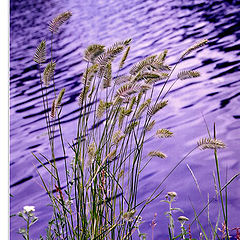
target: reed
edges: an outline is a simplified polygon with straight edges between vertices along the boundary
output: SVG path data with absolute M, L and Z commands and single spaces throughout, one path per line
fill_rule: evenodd
M 94 43 L 85 50 L 83 58 L 86 62 L 86 69 L 81 80 L 82 86 L 76 106 L 79 112 L 76 128 L 75 140 L 71 143 L 65 144 L 61 121 L 62 104 L 66 90 L 62 89 L 57 95 L 54 79 L 55 69 L 62 67 L 53 61 L 52 39 L 62 25 L 70 19 L 72 13 L 68 11 L 54 18 L 49 24 L 49 29 L 52 34 L 51 43 L 51 55 L 50 62 L 45 65 L 46 53 L 46 40 L 41 41 L 35 53 L 34 60 L 39 66 L 39 71 L 42 95 L 51 157 L 32 154 L 46 170 L 51 178 L 49 182 L 39 174 L 43 185 L 49 197 L 53 211 L 53 215 L 48 227 L 46 239 L 133 239 L 134 235 L 143 240 L 147 238 L 139 229 L 142 221 L 141 214 L 148 205 L 162 194 L 161 186 L 172 173 L 190 154 L 198 148 L 205 149 L 210 148 L 215 150 L 225 146 L 223 142 L 210 137 L 199 141 L 197 146 L 183 158 L 176 165 L 148 197 L 140 203 L 137 197 L 140 176 L 143 170 L 153 157 L 164 158 L 168 156 L 157 149 L 153 149 L 148 155 L 146 160 L 143 156 L 143 151 L 146 141 L 151 134 L 158 114 L 163 108 L 167 108 L 168 100 L 164 100 L 174 84 L 170 85 L 170 79 L 180 62 L 190 53 L 206 44 L 208 40 L 203 40 L 185 51 L 174 66 L 166 65 L 167 49 L 158 55 L 149 56 L 134 65 L 129 72 L 124 74 L 124 65 L 130 53 L 131 38 L 108 47 Z M 171 206 L 175 198 L 173 192 L 169 192 L 165 201 L 170 205 L 168 214 L 170 220 L 169 229 L 170 239 L 174 239 L 174 230 L 173 211 L 178 209 Z M 194 78 L 200 76 L 199 72 L 190 70 L 177 72 L 177 78 L 174 83 L 180 79 Z M 60 151 L 64 158 L 64 177 L 59 172 L 55 157 Z M 174 134 L 168 129 L 158 129 L 154 135 L 162 140 Z M 177 237 L 185 238 L 186 232 L 184 225 L 187 218 L 182 216 L 181 230 L 182 234 Z M 50 94 L 48 87 L 54 87 L 54 94 L 52 104 L 48 100 Z M 69 146 L 72 152 L 72 157 L 66 156 L 66 150 Z M 60 141 L 62 149 L 55 149 L 56 141 Z M 118 72 L 113 72 L 113 65 L 118 65 Z M 115 61 L 118 56 L 122 56 L 119 65 Z M 162 83 L 160 91 L 154 84 Z M 153 222 L 152 231 L 156 224 L 155 216 Z M 157 92 L 157 98 L 153 99 L 154 92 Z M 222 200 L 222 211 L 226 212 Z M 222 189 L 218 178 L 220 194 Z M 219 161 L 215 152 L 216 163 Z M 224 218 L 227 227 L 226 213 Z

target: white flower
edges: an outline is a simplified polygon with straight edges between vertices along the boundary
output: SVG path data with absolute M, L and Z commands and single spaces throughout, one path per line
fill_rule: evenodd
M 35 210 L 35 206 L 24 206 L 23 210 L 24 209 L 25 212 L 26 210 L 26 213 L 34 212 Z
M 177 195 L 177 193 L 175 192 L 168 192 L 167 195 L 172 199 L 174 199 Z
M 179 215 L 178 220 L 180 223 L 182 227 L 184 225 L 186 221 L 190 221 L 189 220 L 187 217 L 183 216 L 180 216 Z

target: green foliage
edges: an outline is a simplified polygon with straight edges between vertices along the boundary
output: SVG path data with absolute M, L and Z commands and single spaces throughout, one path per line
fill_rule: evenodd
M 76 134 L 72 143 L 65 144 L 61 123 L 61 110 L 60 106 L 64 99 L 65 88 L 61 90 L 58 96 L 55 94 L 50 111 L 45 107 L 49 105 L 48 99 L 43 97 L 43 102 L 49 138 L 50 158 L 39 153 L 39 157 L 33 154 L 50 175 L 52 181 L 48 182 L 39 174 L 42 183 L 49 197 L 53 211 L 53 215 L 48 227 L 46 239 L 131 239 L 135 231 L 140 239 L 146 239 L 146 235 L 140 232 L 140 225 L 142 221 L 140 215 L 147 206 L 162 193 L 159 189 L 168 177 L 186 158 L 194 149 L 219 148 L 224 146 L 220 140 L 212 139 L 204 139 L 199 141 L 198 146 L 191 151 L 177 164 L 144 201 L 140 202 L 137 197 L 140 176 L 153 157 L 166 158 L 166 154 L 154 149 L 149 154 L 150 158 L 147 162 L 143 156 L 143 151 L 147 137 L 152 132 L 159 112 L 168 105 L 168 101 L 164 99 L 172 87 L 168 83 L 177 65 L 191 52 L 207 43 L 207 39 L 202 41 L 185 51 L 181 56 L 177 64 L 172 67 L 166 64 L 168 50 L 164 50 L 161 54 L 147 57 L 134 65 L 129 71 L 119 76 L 119 70 L 123 71 L 123 66 L 129 55 L 131 39 L 115 43 L 109 47 L 98 44 L 90 45 L 83 54 L 83 58 L 87 63 L 86 69 L 83 73 L 81 81 L 82 85 L 78 100 L 79 112 L 76 129 Z M 47 90 L 50 85 L 55 88 L 54 77 L 56 65 L 53 61 L 52 42 L 51 43 L 51 60 L 45 67 L 43 74 L 43 81 Z M 170 239 L 174 239 L 174 229 L 173 212 L 182 210 L 171 206 L 176 196 L 174 192 L 168 192 L 167 198 L 163 200 L 169 204 L 169 210 L 166 214 L 169 218 L 169 227 Z M 54 18 L 49 24 L 49 29 L 52 33 L 56 33 L 61 25 L 73 15 L 68 11 Z M 55 148 L 56 141 L 60 141 L 64 158 L 64 173 L 60 173 L 55 160 L 60 150 Z M 42 41 L 35 52 L 34 61 L 39 64 L 43 64 L 45 60 L 45 41 Z M 163 140 L 174 135 L 170 130 L 163 128 L 157 130 L 155 135 Z M 185 71 L 178 73 L 178 79 L 183 79 L 199 76 L 198 71 Z M 117 72 L 113 71 L 116 58 L 123 52 Z M 70 162 L 66 154 L 66 147 L 70 147 L 72 154 Z M 183 238 L 187 235 L 183 225 L 181 227 L 182 233 L 178 236 Z M 160 90 L 155 86 L 155 82 L 163 82 Z M 54 138 L 55 132 L 59 130 L 59 137 Z M 154 93 L 158 94 L 157 98 L 153 99 Z M 49 123 L 51 116 L 53 125 Z M 23 228 L 20 233 L 25 234 Z

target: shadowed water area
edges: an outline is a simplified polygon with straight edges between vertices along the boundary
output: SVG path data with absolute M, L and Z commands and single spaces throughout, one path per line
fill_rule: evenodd
M 159 160 L 154 158 L 142 174 L 139 189 L 139 199 L 145 199 L 169 172 L 196 144 L 199 139 L 208 136 L 203 114 L 211 132 L 215 121 L 217 128 L 217 137 L 226 143 L 227 148 L 219 152 L 220 167 L 223 184 L 240 170 L 240 107 L 240 80 L 239 73 L 240 53 L 240 1 L 202 1 L 178 0 L 168 1 L 140 0 L 126 1 L 116 0 L 76 1 L 72 0 L 26 1 L 11 0 L 10 27 L 10 192 L 13 196 L 10 201 L 10 214 L 16 214 L 26 205 L 34 205 L 39 221 L 31 228 L 31 238 L 37 239 L 40 234 L 45 234 L 45 228 L 52 215 L 48 199 L 37 173 L 36 169 L 46 178 L 48 174 L 34 158 L 31 152 L 35 154 L 43 153 L 50 157 L 49 146 L 41 96 L 38 68 L 32 59 L 36 48 L 42 39 L 47 39 L 47 52 L 50 57 L 50 35 L 47 24 L 53 17 L 66 10 L 72 11 L 73 15 L 69 22 L 62 27 L 59 33 L 53 37 L 53 57 L 57 64 L 55 78 L 57 93 L 65 86 L 66 90 L 63 101 L 62 122 L 65 143 L 71 142 L 76 136 L 78 112 L 77 98 L 82 87 L 81 79 L 86 63 L 82 60 L 84 50 L 89 44 L 98 43 L 108 46 L 119 40 L 133 39 L 129 56 L 122 73 L 127 73 L 133 64 L 147 56 L 161 53 L 164 49 L 168 49 L 167 63 L 171 65 L 175 63 L 183 51 L 203 38 L 209 39 L 209 45 L 188 56 L 178 67 L 171 80 L 175 79 L 178 70 L 191 69 L 201 71 L 201 77 L 177 82 L 167 98 L 170 102 L 166 109 L 158 113 L 153 133 L 159 128 L 170 128 L 175 137 L 163 140 L 152 138 L 146 143 L 143 158 L 149 151 L 159 150 L 167 154 L 168 158 Z M 151 232 L 150 224 L 155 213 L 157 213 L 155 232 L 155 239 L 167 239 L 167 220 L 164 214 L 167 209 L 167 204 L 160 202 L 167 191 L 177 191 L 178 197 L 175 206 L 183 209 L 186 216 L 191 220 L 195 217 L 191 202 L 198 213 L 207 203 L 208 195 L 210 199 L 215 196 L 214 182 L 212 173 L 215 169 L 213 152 L 197 150 L 178 167 L 159 190 L 165 189 L 162 195 L 148 206 L 142 215 L 144 222 L 141 226 L 141 231 L 147 233 L 150 240 Z M 240 198 L 239 177 L 228 188 L 228 212 L 230 229 L 240 225 Z M 17 217 L 11 217 L 10 239 L 22 239 L 17 233 L 19 228 L 24 226 L 23 220 Z M 210 218 L 215 225 L 219 207 L 217 201 L 210 203 Z M 56 156 L 60 171 L 64 169 L 62 150 Z M 193 178 L 186 164 L 190 166 L 196 177 L 201 190 L 200 194 Z M 207 229 L 207 214 L 203 213 L 199 219 Z M 73 160 L 71 150 L 67 148 L 68 161 Z M 49 88 L 49 98 L 52 102 L 53 87 Z M 193 228 L 193 234 L 199 232 L 195 224 Z M 57 143 L 56 149 L 61 149 Z M 176 217 L 183 213 L 176 213 Z M 175 226 L 179 229 L 177 221 Z M 162 89 L 160 84 L 157 88 Z

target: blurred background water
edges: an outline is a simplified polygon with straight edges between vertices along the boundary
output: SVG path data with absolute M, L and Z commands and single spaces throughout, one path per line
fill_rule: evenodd
M 84 49 L 90 44 L 99 43 L 108 46 L 119 40 L 133 39 L 129 57 L 124 70 L 126 73 L 134 63 L 149 55 L 159 53 L 168 48 L 167 64 L 174 64 L 183 51 L 196 42 L 204 38 L 210 39 L 208 46 L 196 52 L 195 56 L 191 55 L 182 62 L 178 69 L 193 69 L 201 72 L 200 78 L 178 82 L 168 98 L 169 102 L 168 109 L 158 116 L 155 130 L 159 128 L 170 128 L 174 133 L 174 137 L 166 140 L 153 139 L 146 144 L 146 151 L 158 148 L 170 157 L 164 160 L 153 159 L 148 168 L 143 172 L 139 190 L 139 199 L 147 197 L 178 161 L 195 146 L 198 139 L 208 135 L 202 115 L 204 115 L 211 131 L 214 121 L 217 127 L 217 136 L 227 144 L 227 149 L 219 152 L 220 166 L 223 180 L 228 179 L 240 171 L 240 106 L 240 79 L 239 75 L 240 51 L 240 1 L 203 0 L 108 0 L 86 0 L 82 1 L 66 0 L 31 1 L 11 0 L 10 5 L 10 141 L 10 191 L 12 195 L 10 205 L 11 214 L 17 213 L 26 205 L 35 205 L 39 221 L 32 227 L 31 238 L 38 239 L 39 235 L 45 233 L 45 228 L 51 216 L 48 198 L 43 189 L 35 167 L 45 176 L 47 175 L 30 152 L 49 154 L 37 66 L 32 60 L 36 47 L 45 38 L 49 47 L 50 35 L 46 25 L 53 17 L 66 10 L 72 11 L 73 15 L 70 20 L 54 38 L 53 47 L 55 59 L 57 63 L 55 80 L 57 89 L 67 88 L 63 103 L 62 117 L 64 134 L 66 144 L 75 138 L 78 113 L 77 99 L 81 88 L 80 79 L 86 64 L 82 59 Z M 191 200 L 196 210 L 201 210 L 209 195 L 211 200 L 215 193 L 212 173 L 214 169 L 214 159 L 211 151 L 197 151 L 182 164 L 176 170 L 164 184 L 164 194 L 150 205 L 142 215 L 144 222 L 140 230 L 148 234 L 148 240 L 151 235 L 151 222 L 155 213 L 157 213 L 154 239 L 167 239 L 167 220 L 164 214 L 168 206 L 160 201 L 167 191 L 177 191 L 178 197 L 175 206 L 182 208 L 186 216 L 193 220 L 194 214 L 191 204 Z M 239 177 L 228 188 L 229 229 L 240 226 L 240 198 Z M 11 217 L 10 239 L 22 239 L 17 233 L 19 227 L 24 227 L 24 222 L 18 217 Z M 219 205 L 215 200 L 210 206 L 210 218 L 215 224 Z M 186 163 L 191 167 L 199 183 L 202 195 L 200 195 Z M 207 225 L 207 216 L 204 212 L 200 219 L 205 227 Z M 198 231 L 195 223 L 192 231 L 196 238 Z M 58 156 L 60 167 L 62 162 L 61 156 Z M 176 218 L 181 213 L 176 213 Z

